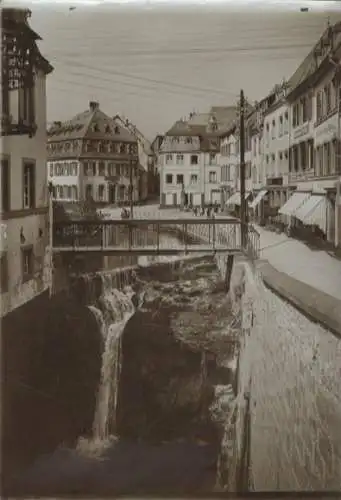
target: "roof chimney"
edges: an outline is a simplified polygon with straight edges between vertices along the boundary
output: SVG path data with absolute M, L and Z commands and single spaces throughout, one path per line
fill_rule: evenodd
M 94 110 L 99 109 L 99 103 L 94 101 L 90 101 L 89 104 L 90 111 L 96 111 Z

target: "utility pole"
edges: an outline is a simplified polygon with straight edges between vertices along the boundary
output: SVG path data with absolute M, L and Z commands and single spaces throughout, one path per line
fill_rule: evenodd
M 242 89 L 240 92 L 240 107 L 239 111 L 240 115 L 240 192 L 241 202 L 240 209 L 241 231 L 241 239 L 242 249 L 244 249 L 246 245 L 246 215 L 245 192 L 245 125 L 244 121 L 245 117 L 245 103 L 244 92 Z
M 49 264 L 50 268 L 49 277 L 49 296 L 51 299 L 53 292 L 53 278 L 54 280 L 53 269 L 54 262 L 53 255 L 53 186 L 51 180 L 48 184 L 48 194 L 49 198 L 48 199 L 49 203 L 48 207 L 49 207 L 48 213 L 49 221 L 48 228 L 49 226 L 49 249 L 50 253 L 49 258 Z

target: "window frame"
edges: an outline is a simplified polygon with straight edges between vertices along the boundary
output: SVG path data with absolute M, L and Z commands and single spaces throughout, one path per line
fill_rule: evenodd
M 22 207 L 24 210 L 28 210 L 36 208 L 36 160 L 29 158 L 23 158 L 22 161 Z M 27 166 L 33 166 L 33 180 L 31 177 L 28 189 L 28 203 L 25 203 L 25 192 L 26 188 L 25 177 L 25 171 Z
M 190 160 L 190 164 L 193 165 L 198 165 L 199 163 L 199 159 L 198 155 L 194 155 L 196 154 L 192 155 L 191 154 Z M 196 162 L 193 162 L 193 158 L 196 158 Z
M 8 261 L 8 253 L 5 251 L 1 251 L 0 254 L 0 269 L 1 273 L 0 278 L 0 294 L 7 293 L 9 290 L 9 282 Z
M 0 212 L 3 213 L 9 212 L 11 209 L 11 163 L 9 155 L 1 155 L 0 159 L 1 161 L 0 169 L 1 195 L 1 203 Z M 6 161 L 7 177 L 8 182 L 7 185 L 7 189 L 5 189 L 6 185 L 3 181 L 3 172 L 2 163 Z M 4 203 L 4 200 L 7 200 L 7 203 Z
M 176 174 L 176 183 L 177 185 L 181 185 L 184 184 L 184 174 Z M 178 180 L 181 178 L 183 180 Z
M 22 283 L 25 283 L 33 279 L 35 270 L 34 267 L 34 249 L 32 244 L 27 244 L 29 245 L 22 245 L 21 248 L 21 267 Z M 26 274 L 25 269 L 25 255 L 28 251 L 29 252 L 30 258 L 29 267 L 31 268 Z
M 98 187 L 98 200 L 100 201 L 104 201 L 105 187 L 105 185 L 103 184 L 99 184 Z M 102 190 L 102 197 L 100 194 Z

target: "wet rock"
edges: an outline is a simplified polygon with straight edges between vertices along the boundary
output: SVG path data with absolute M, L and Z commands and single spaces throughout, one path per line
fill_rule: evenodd
M 131 438 L 142 438 L 148 441 L 173 439 L 177 437 L 200 435 L 205 427 L 201 424 L 206 421 L 206 427 L 210 427 L 208 409 L 214 397 L 214 389 L 203 380 L 202 367 L 202 353 L 191 349 L 183 343 L 176 339 L 170 325 L 170 310 L 164 307 L 157 310 L 138 311 L 129 321 L 124 332 L 122 342 L 122 369 L 119 388 L 117 416 L 117 431 L 119 435 Z M 211 433 L 215 434 L 214 428 Z

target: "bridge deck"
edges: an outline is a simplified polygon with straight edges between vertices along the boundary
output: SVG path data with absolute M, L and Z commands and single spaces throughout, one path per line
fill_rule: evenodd
M 127 248 L 112 246 L 68 246 L 54 247 L 53 251 L 57 253 L 99 253 L 103 255 L 132 255 L 149 256 L 154 255 L 167 256 L 194 253 L 219 253 L 240 254 L 241 252 L 240 248 L 228 248 L 222 245 L 210 246 L 206 244 L 199 245 L 189 245 L 185 247 L 184 245 L 179 245 L 179 247 L 165 248 L 158 248 L 154 245 L 140 246 L 135 246 Z

